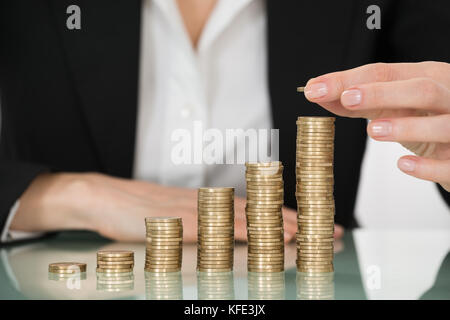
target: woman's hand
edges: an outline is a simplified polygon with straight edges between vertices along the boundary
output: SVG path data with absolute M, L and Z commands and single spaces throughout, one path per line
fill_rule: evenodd
M 37 177 L 29 187 L 20 199 L 20 207 L 14 218 L 11 226 L 11 230 L 34 231 L 50 231 L 78 229 L 95 231 L 106 237 L 116 240 L 125 241 L 143 241 L 145 237 L 145 217 L 154 216 L 178 216 L 183 218 L 184 241 L 193 242 L 197 240 L 197 190 L 162 186 L 141 181 L 115 178 L 100 174 L 91 173 L 87 174 L 44 174 Z M 235 197 L 235 239 L 240 240 L 246 240 L 245 198 Z M 297 229 L 296 213 L 293 209 L 284 208 L 285 240 L 289 241 L 293 238 Z
M 331 112 L 341 116 L 349 117 L 366 118 L 372 121 L 368 124 L 367 132 L 374 140 L 398 142 L 418 156 L 405 156 L 399 159 L 398 166 L 405 173 L 422 179 L 438 182 L 445 190 L 450 191 L 450 64 L 439 62 L 420 62 L 422 63 L 371 64 L 345 71 L 326 74 L 308 81 L 305 90 L 305 95 L 307 99 L 320 105 Z

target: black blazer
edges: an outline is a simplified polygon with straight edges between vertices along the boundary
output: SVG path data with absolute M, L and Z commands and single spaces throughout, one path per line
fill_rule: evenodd
M 0 62 L 2 120 L 0 154 L 0 228 L 4 224 L 9 210 L 36 175 L 47 170 L 76 172 L 95 171 L 121 177 L 131 177 L 135 143 L 140 42 L 140 0 L 3 0 L 0 4 L 1 57 Z M 326 111 L 296 93 L 296 87 L 303 84 L 310 78 L 325 73 L 349 68 L 373 62 L 410 62 L 428 60 L 449 61 L 450 10 L 448 0 L 436 1 L 400 1 L 359 0 L 335 1 L 266 0 L 268 19 L 268 53 L 270 93 L 274 128 L 280 128 L 280 157 L 285 166 L 285 204 L 295 208 L 295 156 L 296 118 L 301 115 L 330 115 Z M 336 123 L 335 172 L 336 221 L 348 227 L 354 225 L 353 214 L 361 164 L 366 142 L 366 120 L 338 118 Z M 82 30 L 68 30 L 66 26 L 66 7 L 74 3 L 81 7 Z M 380 30 L 368 30 L 366 26 L 366 7 L 376 3 L 381 9 L 382 26 Z M 450 203 L 449 194 L 441 190 L 446 201 Z

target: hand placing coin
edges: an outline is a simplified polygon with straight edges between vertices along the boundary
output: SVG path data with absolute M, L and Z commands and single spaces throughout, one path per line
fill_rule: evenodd
M 450 191 L 450 64 L 441 62 L 420 62 L 422 63 L 371 64 L 340 72 L 329 73 L 309 80 L 304 90 L 307 99 L 320 105 L 332 113 L 345 117 L 366 118 L 372 121 L 368 124 L 367 132 L 373 139 L 381 141 L 393 141 L 398 142 L 417 155 L 399 158 L 398 167 L 405 173 L 421 179 L 433 181 L 439 183 L 445 190 Z

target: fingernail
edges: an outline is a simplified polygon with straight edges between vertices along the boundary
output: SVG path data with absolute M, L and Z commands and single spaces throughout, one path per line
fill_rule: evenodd
M 355 106 L 361 103 L 362 98 L 362 94 L 360 90 L 356 89 L 350 89 L 352 90 L 347 90 L 342 93 L 341 98 L 341 102 L 343 106 L 347 106 L 347 107 L 351 106 Z
M 327 95 L 328 91 L 327 85 L 324 83 L 316 83 L 308 85 L 307 85 L 304 92 L 305 96 L 309 99 L 316 99 Z
M 400 159 L 398 163 L 398 166 L 402 171 L 411 172 L 415 171 L 416 165 L 416 161 L 409 159 Z
M 372 136 L 377 137 L 385 137 L 391 135 L 392 131 L 392 123 L 388 121 L 376 121 L 369 124 L 370 131 Z

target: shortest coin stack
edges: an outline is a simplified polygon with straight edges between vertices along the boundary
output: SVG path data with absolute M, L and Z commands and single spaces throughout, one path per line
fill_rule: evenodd
M 132 273 L 134 266 L 134 252 L 125 250 L 117 250 L 113 251 L 97 251 L 97 273 L 119 273 L 121 274 L 126 273 Z
M 181 270 L 182 262 L 182 248 L 183 232 L 182 219 L 178 217 L 149 217 L 145 219 L 146 227 L 146 248 L 145 271 L 150 272 L 177 272 Z
M 60 262 L 56 263 L 50 263 L 48 268 L 49 274 L 49 280 L 64 280 L 69 278 L 73 278 L 75 276 L 80 276 L 80 279 L 86 279 L 86 269 L 87 265 L 85 263 L 71 262 Z

